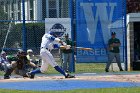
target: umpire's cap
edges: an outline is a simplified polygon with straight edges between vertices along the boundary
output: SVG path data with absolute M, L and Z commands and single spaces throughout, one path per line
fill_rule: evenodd
M 28 53 L 33 53 L 33 50 L 32 49 L 28 49 L 27 52 Z
M 65 33 L 65 37 L 69 37 L 69 36 L 68 32 L 66 35 Z
M 111 35 L 116 35 L 116 33 L 114 32 L 112 32 Z

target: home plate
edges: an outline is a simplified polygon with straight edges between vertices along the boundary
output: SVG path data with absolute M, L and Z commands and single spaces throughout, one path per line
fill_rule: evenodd
M 95 75 L 97 73 L 83 73 L 81 74 L 88 75 Z

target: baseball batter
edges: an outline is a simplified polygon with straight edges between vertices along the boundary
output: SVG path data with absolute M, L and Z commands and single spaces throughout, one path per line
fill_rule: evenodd
M 41 59 L 42 57 L 42 62 L 41 67 L 37 69 L 27 73 L 28 77 L 33 78 L 34 78 L 34 77 L 36 73 L 42 73 L 46 71 L 48 67 L 49 63 L 53 68 L 54 66 L 55 70 L 59 72 L 65 76 L 65 78 L 74 78 L 75 76 L 69 74 L 63 71 L 65 70 L 61 69 L 55 61 L 55 60 L 53 56 L 50 52 L 50 50 L 57 48 L 59 48 L 60 45 L 64 45 L 64 44 L 58 37 L 57 39 L 57 35 L 53 32 L 47 32 L 49 33 L 45 33 L 42 38 L 40 53 Z

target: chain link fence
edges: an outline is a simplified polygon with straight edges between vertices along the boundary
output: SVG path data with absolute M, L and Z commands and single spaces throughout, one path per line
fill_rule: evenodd
M 25 20 L 23 20 L 23 16 L 24 16 L 22 13 L 23 12 L 22 5 L 22 0 L 0 0 L 0 48 L 4 50 L 10 54 L 15 54 L 19 48 L 23 48 L 23 21 L 25 21 L 25 25 L 24 29 L 26 30 L 26 40 L 28 41 L 24 41 L 28 44 L 26 44 L 27 49 L 33 49 L 33 50 L 36 55 L 40 55 L 39 54 L 41 39 L 42 37 L 45 32 L 45 18 L 69 18 L 72 13 L 72 15 L 74 19 L 72 21 L 73 24 L 74 40 L 77 40 L 78 35 L 76 31 L 77 27 L 76 20 L 77 22 L 76 15 L 76 7 L 77 3 L 76 0 L 25 0 L 25 16 Z M 76 63 L 76 56 L 75 59 L 76 72 L 103 72 L 105 67 L 105 63 Z M 55 57 L 61 66 L 61 60 L 60 55 L 57 50 L 57 55 L 55 55 Z M 72 6 L 68 5 L 70 4 L 69 2 L 71 1 Z M 86 2 L 88 0 L 82 0 Z M 55 49 L 53 52 L 56 53 Z M 124 1 L 124 3 L 126 3 L 125 0 Z

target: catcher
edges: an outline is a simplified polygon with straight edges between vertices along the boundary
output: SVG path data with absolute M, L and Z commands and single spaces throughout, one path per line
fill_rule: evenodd
M 26 56 L 28 54 L 22 50 L 19 50 L 16 57 L 16 60 L 12 61 L 11 62 L 10 66 L 6 71 L 4 75 L 4 79 L 9 79 L 12 72 L 13 72 L 14 70 L 15 74 L 20 75 L 24 77 L 27 77 L 26 73 L 30 71 L 32 66 L 33 69 L 34 67 L 35 69 L 36 65 L 28 60 Z

